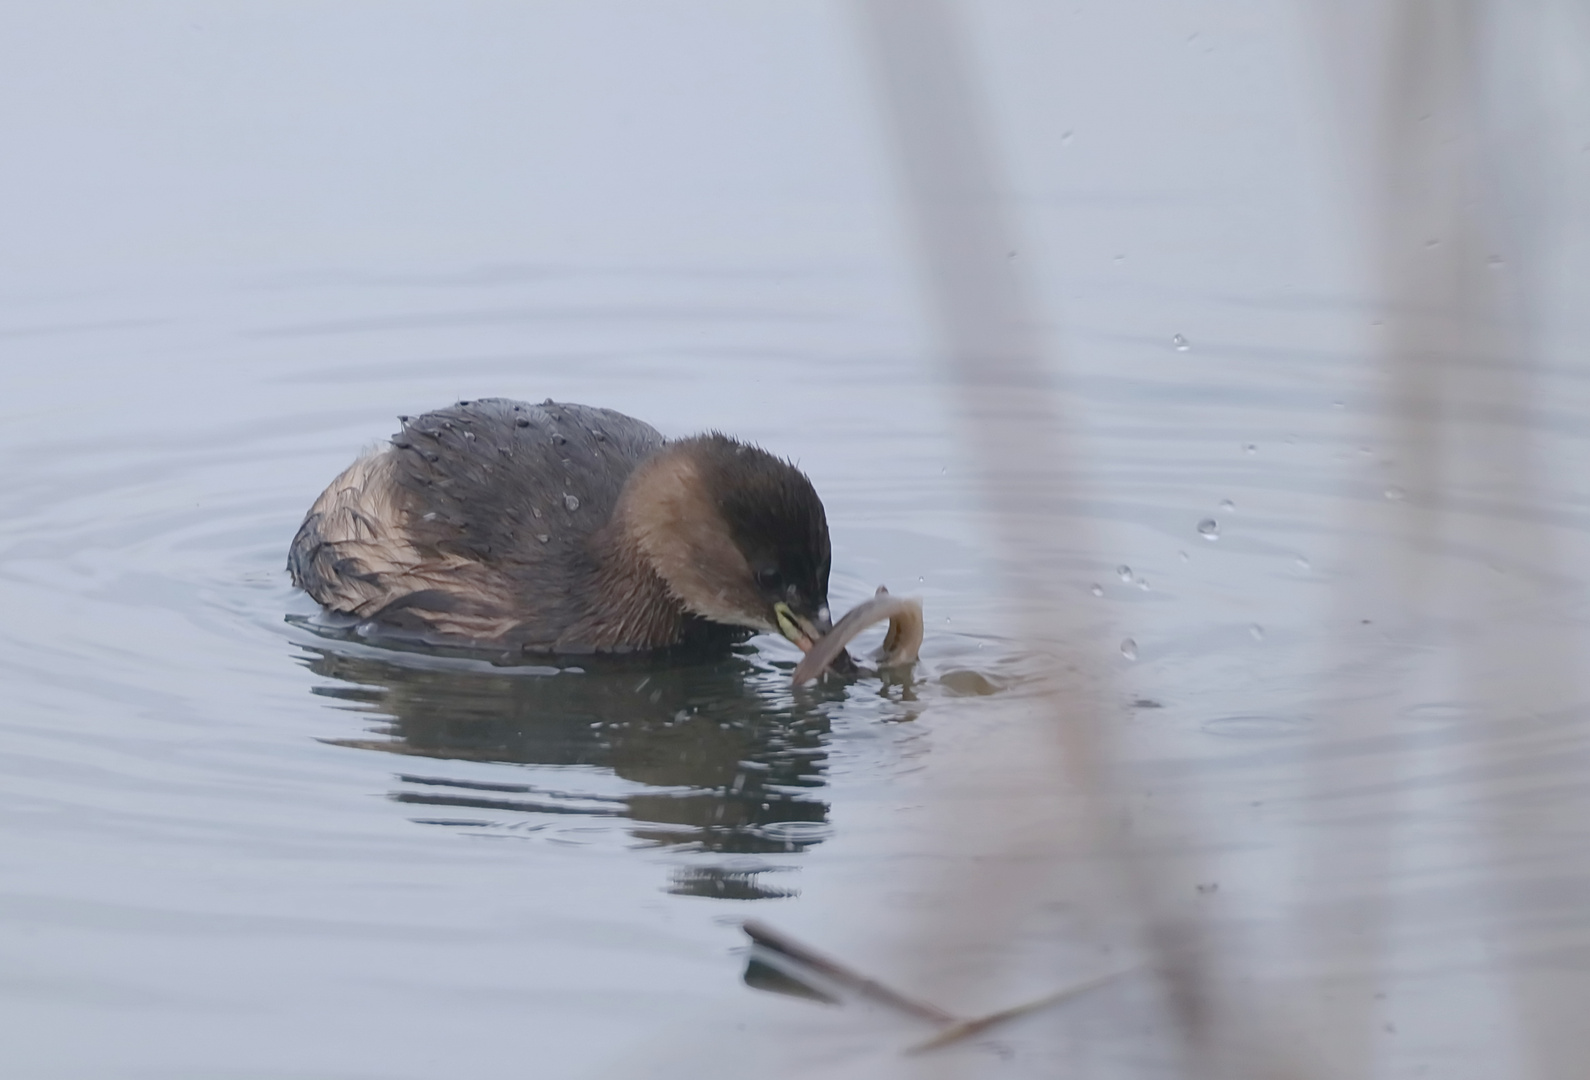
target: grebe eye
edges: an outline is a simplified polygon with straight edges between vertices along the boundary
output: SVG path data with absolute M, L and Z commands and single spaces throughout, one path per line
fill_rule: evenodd
M 779 571 L 774 567 L 757 571 L 755 576 L 757 583 L 761 588 L 771 590 L 777 588 L 782 580 Z

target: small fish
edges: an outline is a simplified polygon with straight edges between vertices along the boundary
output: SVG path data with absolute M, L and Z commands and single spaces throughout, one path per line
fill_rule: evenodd
M 881 667 L 908 665 L 916 661 L 924 632 L 923 602 L 916 598 L 900 598 L 890 595 L 885 587 L 880 586 L 873 598 L 851 609 L 829 632 L 816 642 L 794 669 L 792 684 L 799 687 L 815 680 L 843 653 L 846 645 L 868 627 L 885 620 L 891 623 L 882 646 L 872 655 Z

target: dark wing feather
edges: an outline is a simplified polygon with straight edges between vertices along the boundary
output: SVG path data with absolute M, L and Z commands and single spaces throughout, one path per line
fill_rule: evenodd
M 611 410 L 549 402 L 537 406 L 502 398 L 465 402 L 409 420 L 392 440 L 394 477 L 409 512 L 407 529 L 410 541 L 423 552 L 490 565 L 511 591 L 501 598 L 503 607 L 527 617 L 517 637 L 528 644 L 547 643 L 588 612 L 596 570 L 588 539 L 609 521 L 624 483 L 637 464 L 663 446 L 663 437 L 647 424 Z

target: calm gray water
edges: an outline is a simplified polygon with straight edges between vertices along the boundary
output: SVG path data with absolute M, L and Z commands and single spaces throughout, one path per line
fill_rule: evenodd
M 741 986 L 740 919 L 759 916 L 971 1013 L 1034 996 L 1118 962 L 1073 914 L 1091 863 L 1043 744 L 1056 717 L 1038 675 L 1068 663 L 1095 681 L 1130 765 L 1121 827 L 1162 856 L 1172 916 L 1199 919 L 1287 1025 L 1341 1031 L 1385 1075 L 1497 1076 L 1529 1050 L 1532 1021 L 1585 991 L 1586 702 L 1579 685 L 1590 530 L 1583 322 L 1550 294 L 1526 379 L 1515 356 L 1465 356 L 1445 389 L 1404 395 L 1446 423 L 1438 485 L 1376 359 L 1389 331 L 1357 229 L 1359 195 L 1328 136 L 1327 94 L 1309 78 L 1306 19 L 1281 7 L 990 8 L 977 24 L 1031 275 L 1065 374 L 1059 389 L 1088 493 L 1056 507 L 1054 565 L 1002 567 L 950 383 L 934 360 L 860 58 L 842 13 L 822 5 L 354 5 L 298 10 L 194 2 L 151 10 L 17 4 L 0 12 L 0 462 L 0 1073 L 21 1078 L 380 1078 L 578 1076 L 884 1076 L 908 1036 Z M 929 631 L 915 678 L 791 692 L 792 647 L 761 637 L 716 664 L 497 668 L 325 638 L 283 571 L 287 542 L 324 483 L 407 413 L 492 394 L 622 409 L 674 436 L 719 427 L 798 460 L 825 499 L 834 538 L 836 609 L 888 587 L 925 599 Z M 1051 1023 L 956 1051 L 967 1075 L 1171 1075 L 1151 990 L 1128 979 Z M 1073 640 L 1055 656 L 1020 637 L 1001 585 L 1026 574 L 1060 583 Z M 950 917 L 964 941 L 912 938 L 962 882 L 1017 864 L 1058 867 Z

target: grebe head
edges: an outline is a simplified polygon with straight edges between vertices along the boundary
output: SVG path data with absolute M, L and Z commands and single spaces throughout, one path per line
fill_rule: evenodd
M 831 553 L 825 511 L 811 483 L 795 466 L 759 449 L 715 432 L 673 442 L 637 469 L 627 482 L 615 517 L 624 531 L 685 610 L 716 622 L 782 634 L 805 651 L 832 626 L 828 600 Z

